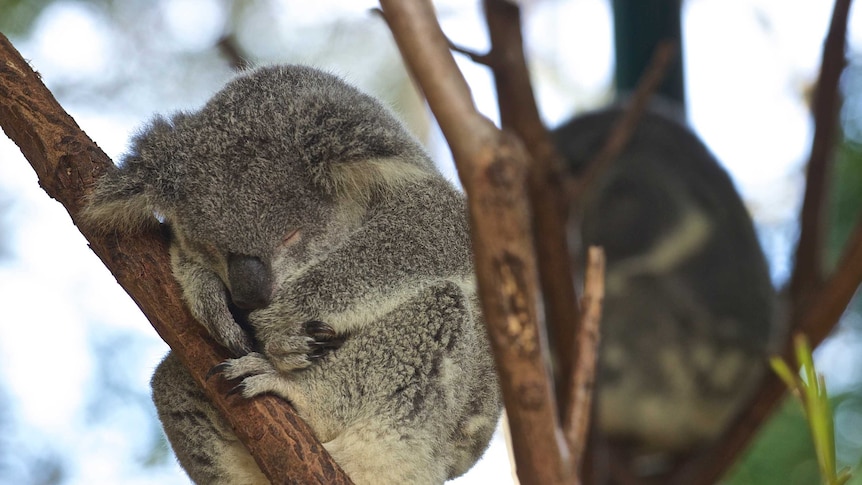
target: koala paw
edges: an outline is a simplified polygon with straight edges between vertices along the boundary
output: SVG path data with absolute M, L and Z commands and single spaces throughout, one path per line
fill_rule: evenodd
M 271 360 L 274 366 L 280 371 L 285 373 L 302 369 L 309 367 L 313 362 L 326 356 L 330 351 L 340 347 L 344 339 L 336 335 L 335 331 L 327 324 L 317 321 L 309 321 L 302 326 L 302 333 L 298 335 L 280 335 L 276 338 L 270 338 L 263 345 L 264 352 Z
M 265 356 L 256 352 L 252 352 L 242 357 L 233 359 L 229 359 L 222 363 L 217 365 L 209 371 L 208 377 L 217 374 L 221 374 L 225 379 L 230 380 L 240 379 L 252 375 L 257 375 L 271 373 L 276 373 L 276 370 Z
M 246 398 L 273 391 L 275 387 L 275 382 L 280 379 L 279 373 L 270 361 L 260 353 L 252 352 L 242 357 L 228 360 L 212 368 L 207 374 L 207 378 L 220 373 L 226 380 L 241 380 L 238 384 L 229 391 L 227 395 L 240 394 Z
M 254 347 L 254 343 L 251 337 L 246 333 L 237 325 L 233 325 L 228 327 L 219 329 L 215 334 L 215 338 L 223 344 L 233 355 L 240 356 L 246 355 L 252 351 Z

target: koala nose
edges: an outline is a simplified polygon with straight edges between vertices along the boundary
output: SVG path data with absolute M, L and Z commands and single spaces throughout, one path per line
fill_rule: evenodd
M 251 310 L 267 307 L 271 301 L 272 287 L 272 274 L 269 265 L 257 257 L 235 254 L 231 254 L 228 259 L 228 275 L 231 297 L 234 304 L 238 307 L 245 310 Z

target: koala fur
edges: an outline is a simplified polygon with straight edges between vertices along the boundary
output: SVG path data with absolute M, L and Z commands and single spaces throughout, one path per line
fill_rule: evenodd
M 302 66 L 271 66 L 248 72 L 231 81 L 200 110 L 157 119 L 133 139 L 130 153 L 98 182 L 89 202 L 88 217 L 106 229 L 132 230 L 155 222 L 154 213 L 170 227 L 172 266 L 193 315 L 236 356 L 216 368 L 228 379 L 237 379 L 244 398 L 271 392 L 291 402 L 329 452 L 356 484 L 438 484 L 467 471 L 485 450 L 501 411 L 495 370 L 475 292 L 469 234 L 463 197 L 439 174 L 419 144 L 380 103 L 329 74 Z M 268 484 L 249 454 L 211 406 L 176 357 L 169 353 L 152 378 L 153 395 L 163 426 L 182 466 L 197 484 Z
M 602 324 L 597 398 L 598 428 L 607 439 L 626 442 L 642 453 L 689 453 L 717 438 L 756 387 L 765 371 L 767 347 L 775 333 L 773 326 L 774 293 L 768 270 L 750 218 L 725 171 L 705 147 L 684 125 L 655 109 L 644 114 L 626 149 L 585 195 L 580 220 L 571 239 L 586 245 L 603 245 L 607 260 L 606 289 Z M 556 143 L 576 174 L 581 172 L 601 148 L 623 109 L 613 108 L 575 118 L 555 131 Z M 579 246 L 572 250 L 582 259 Z

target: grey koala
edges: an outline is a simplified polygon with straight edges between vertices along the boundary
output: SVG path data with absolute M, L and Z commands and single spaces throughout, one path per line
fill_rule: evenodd
M 103 227 L 129 230 L 155 222 L 154 212 L 170 227 L 172 266 L 193 315 L 236 356 L 216 368 L 226 379 L 237 379 L 243 397 L 271 393 L 287 399 L 356 484 L 438 484 L 467 471 L 485 450 L 501 412 L 496 373 L 475 291 L 470 242 L 463 197 L 437 171 L 421 147 L 380 103 L 327 73 L 301 66 L 276 66 L 248 72 L 231 81 L 199 111 L 157 119 L 133 140 L 131 152 L 96 184 L 87 214 Z M 152 378 L 153 395 L 163 427 L 182 466 L 200 484 L 237 484 L 268 483 L 248 453 L 212 407 L 175 356 L 169 353 Z
M 645 113 L 624 152 L 585 195 L 581 216 L 571 239 L 583 245 L 603 245 L 607 259 L 606 290 L 601 336 L 597 404 L 597 427 L 609 441 L 624 442 L 638 456 L 684 455 L 697 450 L 715 439 L 723 431 L 764 375 L 767 347 L 776 334 L 773 322 L 774 293 L 766 263 L 749 216 L 727 174 L 703 144 L 683 124 L 656 108 Z M 623 109 L 617 107 L 575 118 L 555 131 L 556 143 L 576 174 L 580 174 L 600 149 Z M 573 250 L 579 258 L 582 249 L 575 245 Z

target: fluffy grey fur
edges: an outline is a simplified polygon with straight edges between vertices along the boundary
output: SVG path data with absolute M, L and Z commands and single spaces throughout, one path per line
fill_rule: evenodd
M 233 80 L 199 111 L 156 119 L 133 140 L 131 152 L 97 184 L 89 206 L 89 217 L 106 228 L 133 229 L 161 217 L 172 231 L 172 265 L 193 315 L 237 357 L 218 367 L 226 378 L 239 380 L 243 397 L 270 392 L 289 400 L 356 484 L 439 484 L 468 470 L 485 450 L 501 410 L 495 371 L 476 298 L 464 199 L 436 170 L 420 146 L 381 104 L 331 75 L 307 67 L 281 66 L 254 70 Z M 164 429 L 183 467 L 195 482 L 209 484 L 267 483 L 245 449 L 218 416 L 175 357 L 169 354 L 153 376 L 153 394 Z
M 754 388 L 764 372 L 766 348 L 773 331 L 773 290 L 765 261 L 748 214 L 726 173 L 704 145 L 682 124 L 654 110 L 645 114 L 623 154 L 587 194 L 579 234 L 571 239 L 603 246 L 607 256 L 607 273 L 597 398 L 599 428 L 611 439 L 626 441 L 642 452 L 689 453 L 718 436 Z M 601 147 L 622 110 L 615 108 L 577 118 L 555 131 L 558 145 L 576 172 L 580 172 Z

